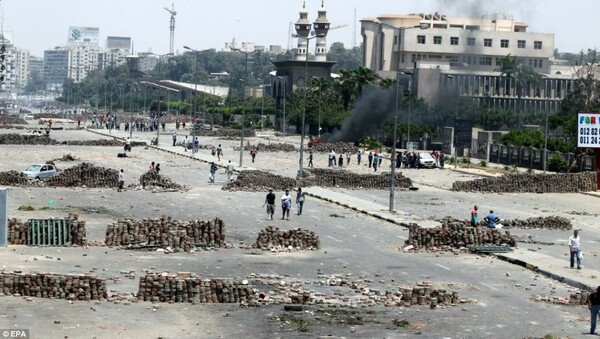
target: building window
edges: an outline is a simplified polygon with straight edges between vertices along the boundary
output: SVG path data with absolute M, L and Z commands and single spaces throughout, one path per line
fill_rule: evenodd
M 501 48 L 508 48 L 509 46 L 509 40 L 503 39 L 501 41 Z
M 470 46 L 475 46 L 476 42 L 476 39 L 474 38 L 469 37 L 471 38 L 467 38 L 467 45 Z
M 493 43 L 492 39 L 484 39 L 484 47 L 491 47 L 492 45 L 492 41 Z
M 442 42 L 442 37 L 440 36 L 434 36 L 433 40 L 434 44 L 440 45 Z
M 518 48 L 522 48 L 520 49 L 526 48 L 526 41 L 524 40 L 518 40 Z
M 424 44 L 426 43 L 426 39 L 425 35 L 418 35 L 417 38 L 417 43 L 420 44 Z
M 398 43 L 398 37 L 396 34 L 394 37 L 394 45 L 397 45 Z
M 542 41 L 534 41 L 534 49 L 542 49 Z
M 451 45 L 458 45 L 459 43 L 459 38 L 457 37 L 451 37 L 450 39 Z
M 479 65 L 486 66 L 491 66 L 492 64 L 492 57 L 480 57 L 479 60 Z

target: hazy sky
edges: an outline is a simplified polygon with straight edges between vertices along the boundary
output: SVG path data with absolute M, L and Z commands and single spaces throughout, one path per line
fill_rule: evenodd
M 297 20 L 302 1 L 295 0 L 112 0 L 0 0 L 2 11 L 2 29 L 7 32 L 14 32 L 14 42 L 20 48 L 29 49 L 35 56 L 43 56 L 43 51 L 66 43 L 69 26 L 99 27 L 101 47 L 105 46 L 105 36 L 130 36 L 134 41 L 134 51 L 150 51 L 160 54 L 169 52 L 169 13 L 162 7 L 170 7 L 174 2 L 176 12 L 175 51 L 182 54 L 184 44 L 199 50 L 211 48 L 221 49 L 226 41 L 253 42 L 258 45 L 280 45 L 287 48 L 289 23 Z M 474 14 L 502 12 L 513 16 L 515 20 L 528 23 L 530 32 L 555 33 L 555 47 L 562 51 L 574 52 L 600 47 L 600 0 L 484 0 L 422 0 L 418 1 L 384 0 L 326 0 L 325 5 L 331 25 L 349 25 L 330 32 L 327 43 L 339 41 L 350 48 L 354 32 L 354 10 L 358 21 L 363 17 L 372 17 L 383 14 L 428 13 L 438 12 L 450 16 L 468 16 Z M 311 22 L 315 21 L 321 0 L 307 0 L 306 4 Z M 360 23 L 356 23 L 356 43 L 360 44 Z

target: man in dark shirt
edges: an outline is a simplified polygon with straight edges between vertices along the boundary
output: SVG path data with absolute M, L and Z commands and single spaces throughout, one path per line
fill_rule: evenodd
M 600 286 L 598 286 L 597 291 L 589 295 L 587 302 L 588 304 L 588 308 L 591 312 L 591 325 L 590 334 L 595 334 L 596 322 L 600 309 Z
M 274 193 L 273 192 L 272 188 L 269 188 L 269 192 L 266 196 L 265 203 L 264 201 L 263 208 L 266 204 L 267 206 L 267 212 L 269 219 L 267 220 L 273 220 L 273 217 L 275 209 L 275 201 L 276 197 Z

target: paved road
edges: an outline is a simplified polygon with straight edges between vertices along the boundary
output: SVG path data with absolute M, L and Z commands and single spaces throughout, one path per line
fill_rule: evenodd
M 37 333 L 51 333 L 50 337 L 113 337 L 117 335 L 125 337 L 235 337 L 250 336 L 260 338 L 315 337 L 328 334 L 347 337 L 413 337 L 418 333 L 425 338 L 512 338 L 547 335 L 578 337 L 587 327 L 587 310 L 582 307 L 554 305 L 530 300 L 535 295 L 568 297 L 575 289 L 526 269 L 488 256 L 444 253 L 405 253 L 401 249 L 408 232 L 404 227 L 341 206 L 309 198 L 302 216 L 292 216 L 290 221 L 267 221 L 262 206 L 264 193 L 222 191 L 219 186 L 207 184 L 208 165 L 203 162 L 143 147 L 135 148 L 130 158 L 116 158 L 119 147 L 34 147 L 3 146 L 0 152 L 15 162 L 0 162 L 0 171 L 21 168 L 33 159 L 55 158 L 70 152 L 85 161 L 112 168 L 126 168 L 129 183 L 143 173 L 151 160 L 161 162 L 163 173 L 177 182 L 192 187 L 187 193 L 154 193 L 132 190 L 120 193 L 107 189 L 11 188 L 10 214 L 24 219 L 34 216 L 50 216 L 75 210 L 88 222 L 90 240 L 101 240 L 107 224 L 120 217 L 155 218 L 164 214 L 181 219 L 223 218 L 227 226 L 227 239 L 237 248 L 191 254 L 164 254 L 157 252 L 134 252 L 93 246 L 88 249 L 11 247 L 0 252 L 0 258 L 6 270 L 22 269 L 28 271 L 49 270 L 64 273 L 86 273 L 95 267 L 104 276 L 121 276 L 120 280 L 108 288 L 123 292 L 136 292 L 136 280 L 124 279 L 121 270 L 135 270 L 138 277 L 144 270 L 163 271 L 193 271 L 208 277 L 247 277 L 252 273 L 277 275 L 288 282 L 299 281 L 309 290 L 323 290 L 344 295 L 350 291 L 340 288 L 322 286 L 323 276 L 338 274 L 356 281 L 367 281 L 371 287 L 380 290 L 427 281 L 454 291 L 471 302 L 443 309 L 431 310 L 422 307 L 400 308 L 373 308 L 381 322 L 355 326 L 355 333 L 348 325 L 336 326 L 323 324 L 313 314 L 315 307 L 299 315 L 311 323 L 311 332 L 304 334 L 273 319 L 282 313 L 280 306 L 263 307 L 256 310 L 243 310 L 236 306 L 210 305 L 164 305 L 155 313 L 148 304 L 118 305 L 107 303 L 95 305 L 42 300 L 24 301 L 18 298 L 3 298 L 4 309 L 0 314 L 0 327 L 30 327 Z M 481 198 L 449 192 L 442 187 L 423 184 L 418 192 L 399 191 L 396 204 L 401 211 L 395 214 L 400 219 L 421 218 L 423 222 L 443 212 L 458 216 L 464 215 L 463 209 Z M 258 232 L 268 225 L 275 225 L 285 229 L 299 227 L 315 230 L 321 238 L 322 250 L 288 253 L 273 253 L 241 248 L 240 243 L 253 243 Z M 363 204 L 366 200 L 384 212 L 387 191 L 335 191 L 349 202 Z M 430 180 L 438 176 L 446 183 L 452 171 L 433 170 L 410 173 L 418 183 L 420 174 Z M 25 203 L 38 207 L 48 206 L 49 199 L 57 201 L 50 211 L 20 212 L 16 209 Z M 498 195 L 489 201 L 514 207 L 515 197 Z M 405 329 L 393 326 L 392 319 L 406 319 L 416 326 Z M 286 164 L 279 154 L 262 153 L 264 164 L 274 159 Z M 63 131 L 61 138 L 78 138 L 83 131 Z M 211 161 L 211 156 L 203 153 L 199 158 Z M 259 291 L 270 286 L 257 284 Z M 52 321 L 57 318 L 62 322 L 57 326 Z M 226 153 L 226 160 L 236 158 Z M 294 172 L 289 163 L 287 171 Z

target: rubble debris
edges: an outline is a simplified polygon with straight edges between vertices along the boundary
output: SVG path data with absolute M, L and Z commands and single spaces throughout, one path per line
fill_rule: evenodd
M 154 171 L 148 171 L 141 176 L 139 180 L 140 185 L 144 188 L 152 188 L 171 189 L 175 189 L 180 190 L 184 188 L 183 186 L 178 184 L 174 182 L 169 178 L 167 176 L 161 175 Z
M 130 219 L 121 219 L 107 227 L 105 241 L 106 246 L 126 246 L 133 249 L 158 248 L 175 252 L 183 251 L 188 252 L 195 249 L 199 246 L 225 247 L 225 225 L 222 219 L 217 218 L 212 221 L 195 220 L 187 221 L 172 219 L 163 215 L 161 218 L 153 219 L 134 220 Z
M 268 226 L 259 232 L 256 242 L 253 247 L 267 250 L 281 248 L 287 249 L 290 248 L 303 250 L 307 249 L 312 250 L 320 248 L 320 241 L 318 235 L 313 231 L 299 228 L 285 231 L 276 226 Z
M 107 298 L 106 279 L 84 275 L 61 275 L 49 273 L 21 274 L 23 273 L 10 273 L 2 272 L 0 275 L 0 291 L 5 295 L 16 295 L 42 298 L 61 299 L 86 301 L 93 300 L 102 300 Z
M 0 185 L 9 186 L 26 186 L 30 183 L 26 175 L 18 171 L 10 170 L 11 171 L 0 172 Z
M 269 187 L 276 191 L 282 191 L 286 189 L 290 189 L 297 186 L 297 181 L 291 178 L 278 175 L 263 171 L 255 170 L 250 170 L 246 171 L 241 171 L 237 176 L 236 180 L 228 183 L 223 187 L 223 190 L 236 191 L 267 191 Z
M 254 147 L 257 151 L 264 152 L 297 152 L 298 150 L 294 145 L 283 143 L 271 143 L 267 144 L 261 143 L 256 144 L 258 145 L 248 145 L 244 146 L 244 151 L 251 151 Z M 239 147 L 234 147 L 234 150 L 239 152 Z
M 573 193 L 585 191 L 597 191 L 596 172 L 582 172 L 584 173 L 554 174 L 532 174 L 528 173 L 516 174 L 508 174 L 500 177 L 476 179 L 469 181 L 458 181 L 453 183 L 452 191 L 468 191 L 514 193 Z
M 329 153 L 332 149 L 336 154 L 340 154 L 350 152 L 355 155 L 358 151 L 358 148 L 352 143 L 337 142 L 335 143 L 321 143 L 314 145 L 309 149 L 315 152 L 320 152 Z

